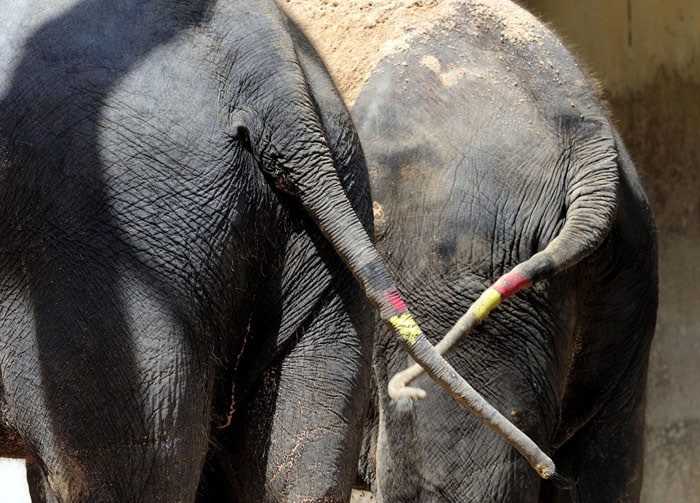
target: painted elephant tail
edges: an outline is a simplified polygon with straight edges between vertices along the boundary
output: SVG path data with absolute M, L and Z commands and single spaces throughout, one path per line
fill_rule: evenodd
M 520 451 L 542 477 L 549 478 L 555 475 L 555 464 L 530 438 L 512 424 L 471 387 L 449 364 L 432 345 L 420 329 L 401 297 L 389 273 L 386 265 L 371 241 L 367 232 L 357 216 L 340 182 L 329 148 L 324 140 L 316 141 L 311 140 L 303 151 L 277 157 L 285 159 L 284 165 L 278 165 L 277 169 L 265 170 L 275 186 L 288 188 L 299 199 L 307 212 L 355 277 L 370 301 L 378 311 L 382 320 L 411 357 L 440 385 L 456 400 Z M 306 127 L 318 129 L 312 120 Z M 307 135 L 316 138 L 322 137 L 322 133 Z
M 276 61 L 274 71 L 267 76 L 277 92 L 265 94 L 259 101 L 266 104 L 266 113 L 244 110 L 231 118 L 232 136 L 246 144 L 266 180 L 278 189 L 296 196 L 312 219 L 354 276 L 394 336 L 414 360 L 455 399 L 517 448 L 545 479 L 555 475 L 554 464 L 535 443 L 488 403 L 451 367 L 423 334 L 401 297 L 388 271 L 388 267 L 371 241 L 367 231 L 358 217 L 341 183 L 317 104 L 307 85 L 306 76 L 295 58 L 298 53 L 289 40 L 275 39 L 275 49 L 287 46 L 286 58 Z M 285 79 L 279 77 L 282 68 L 286 68 Z M 275 117 L 275 122 L 265 121 L 263 117 Z M 270 101 L 269 95 L 281 98 Z M 286 114 L 274 113 L 286 109 Z
M 369 299 L 377 309 L 383 322 L 388 325 L 392 333 L 421 369 L 446 390 L 450 395 L 484 423 L 495 431 L 521 453 L 544 479 L 556 476 L 555 464 L 529 437 L 517 428 L 467 383 L 440 354 L 421 331 L 396 288 L 384 262 L 357 218 L 332 168 L 313 182 L 294 184 L 299 190 L 297 194 L 303 205 L 361 285 Z
M 617 212 L 619 176 L 616 140 L 611 127 L 606 123 L 579 124 L 569 132 L 570 147 L 569 168 L 566 199 L 566 219 L 560 232 L 546 247 L 499 278 L 483 292 L 440 342 L 434 347 L 442 356 L 490 314 L 502 301 L 537 282 L 572 267 L 596 250 L 608 236 Z M 389 383 L 389 394 L 393 399 L 410 398 L 425 399 L 426 391 L 408 385 L 425 371 L 418 365 L 414 365 L 393 376 Z M 528 451 L 524 446 L 520 446 L 505 437 L 519 452 Z M 485 425 L 491 426 L 486 418 Z
M 502 301 L 537 282 L 570 268 L 595 251 L 608 236 L 617 212 L 619 179 L 618 162 L 618 150 L 613 130 L 607 122 L 586 123 L 567 128 L 569 143 L 569 168 L 566 198 L 566 215 L 564 225 L 559 233 L 546 247 L 499 278 L 485 290 L 440 342 L 434 347 L 442 356 L 489 315 Z M 425 398 L 425 391 L 407 385 L 424 372 L 419 366 L 415 365 L 393 376 L 389 384 L 389 393 L 395 400 L 402 397 Z

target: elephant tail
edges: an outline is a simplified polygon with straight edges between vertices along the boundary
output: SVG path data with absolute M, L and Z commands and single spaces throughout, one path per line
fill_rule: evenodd
M 481 322 L 504 300 L 542 280 L 574 266 L 597 249 L 608 236 L 617 212 L 619 179 L 618 162 L 618 148 L 612 128 L 607 123 L 592 123 L 588 122 L 566 127 L 570 157 L 569 181 L 566 185 L 566 215 L 564 225 L 559 233 L 546 247 L 499 278 L 481 294 L 435 348 L 442 356 Z M 425 398 L 425 390 L 407 386 L 424 372 L 419 366 L 414 365 L 392 377 L 389 384 L 389 395 L 396 400 L 402 397 Z
M 315 97 L 310 94 L 306 75 L 298 61 L 289 62 L 283 59 L 287 71 L 285 80 L 277 76 L 281 71 L 279 65 L 270 79 L 278 92 L 264 94 L 271 111 L 286 110 L 286 114 L 266 113 L 264 117 L 276 117 L 273 123 L 257 117 L 256 112 L 246 113 L 235 119 L 235 130 L 245 141 L 265 179 L 278 189 L 294 195 L 353 275 L 394 336 L 412 358 L 457 401 L 513 445 L 545 479 L 555 476 L 555 464 L 530 438 L 517 428 L 493 407 L 464 380 L 435 349 L 417 324 L 397 289 L 385 262 L 370 239 L 367 231 L 358 217 L 339 178 L 323 124 L 323 119 Z M 286 53 L 291 60 L 298 54 L 296 47 Z M 290 42 L 279 39 L 276 48 Z M 281 97 L 271 102 L 268 96 Z

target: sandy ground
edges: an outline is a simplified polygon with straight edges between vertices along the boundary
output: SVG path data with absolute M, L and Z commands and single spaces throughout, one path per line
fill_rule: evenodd
M 502 36 L 514 43 L 526 43 L 535 42 L 543 36 L 543 27 L 530 13 L 522 9 L 513 9 L 513 5 L 507 0 L 277 0 L 278 5 L 302 28 L 317 49 L 327 66 L 340 93 L 348 106 L 352 106 L 372 71 L 382 58 L 409 50 L 412 41 L 427 36 L 439 22 L 443 30 L 458 22 L 457 10 L 462 6 L 467 8 L 473 20 L 501 21 L 507 19 L 503 24 Z

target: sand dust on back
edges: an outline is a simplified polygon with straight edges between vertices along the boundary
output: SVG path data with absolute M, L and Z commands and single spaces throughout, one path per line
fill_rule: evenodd
M 436 22 L 455 12 L 457 2 L 453 0 L 277 0 L 280 7 L 302 27 L 324 59 L 341 94 L 348 105 L 352 105 L 372 70 L 383 57 L 398 51 L 406 50 L 412 37 L 427 33 Z
M 345 102 L 352 106 L 372 70 L 383 57 L 401 51 L 407 50 L 413 37 L 425 36 L 435 24 L 444 19 L 454 19 L 462 5 L 467 7 L 471 23 L 476 26 L 499 26 L 502 37 L 510 42 L 519 44 L 535 42 L 543 35 L 543 26 L 526 11 L 507 0 L 277 0 L 280 7 L 301 26 L 323 58 Z

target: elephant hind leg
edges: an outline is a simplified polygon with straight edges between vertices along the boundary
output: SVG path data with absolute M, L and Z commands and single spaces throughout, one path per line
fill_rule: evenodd
M 57 500 L 51 491 L 39 464 L 35 461 L 31 459 L 27 459 L 26 464 L 26 474 L 31 501 L 33 503 L 57 503 Z
M 644 414 L 645 402 L 643 389 L 640 385 L 641 390 L 632 393 L 622 412 L 618 407 L 604 407 L 563 445 L 555 453 L 553 457 L 558 468 L 563 474 L 572 478 L 575 485 L 570 488 L 558 488 L 548 483 L 544 483 L 539 503 L 592 503 L 604 501 L 629 502 L 638 502 L 641 490 L 643 471 L 644 439 Z
M 315 314 L 312 321 L 299 330 L 299 339 L 290 352 L 268 370 L 258 382 L 255 392 L 231 426 L 236 438 L 227 450 L 235 476 L 234 486 L 239 500 L 264 501 L 348 501 L 355 478 L 363 425 L 369 390 L 370 356 L 369 330 L 364 315 L 350 295 L 341 294 L 329 298 Z M 243 422 L 244 434 L 237 428 Z M 349 291 L 359 298 L 351 286 Z

